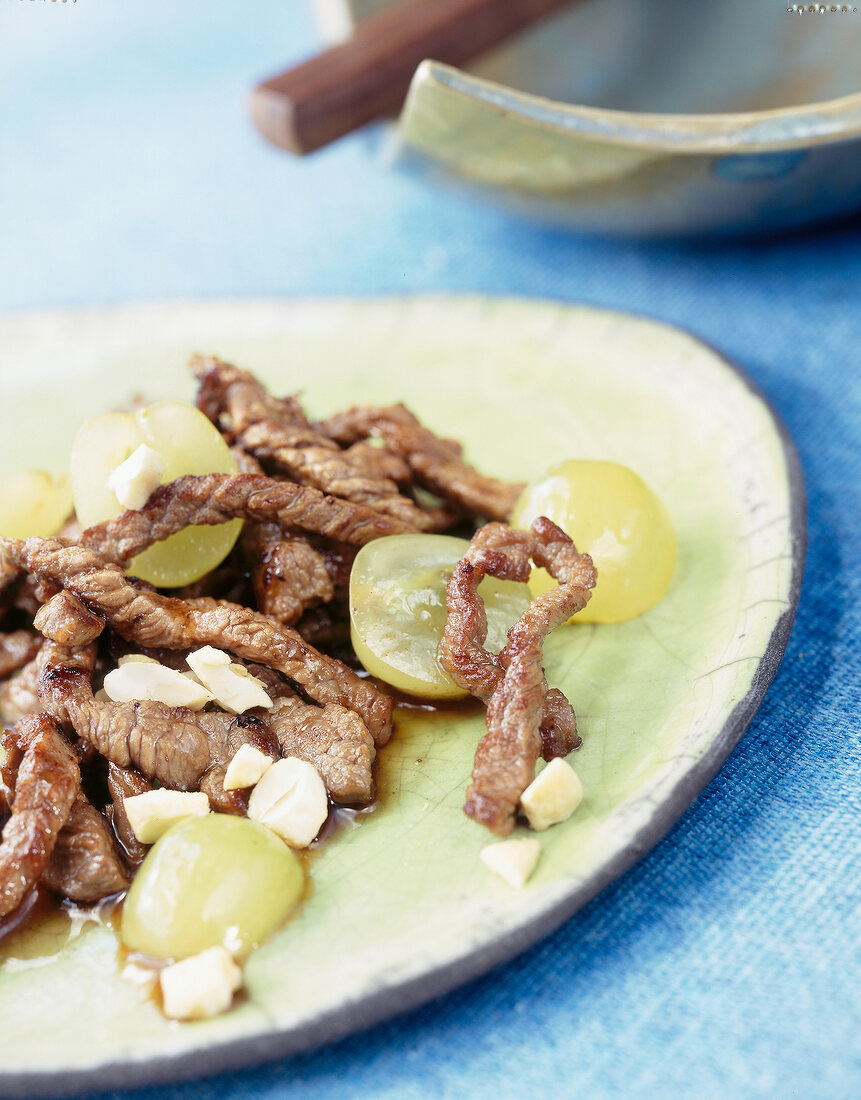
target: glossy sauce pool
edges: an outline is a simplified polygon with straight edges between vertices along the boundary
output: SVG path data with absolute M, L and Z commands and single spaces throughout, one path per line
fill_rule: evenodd
M 91 925 L 99 924 L 111 927 L 118 939 L 117 971 L 146 985 L 145 971 L 153 975 L 156 961 L 132 959 L 119 940 L 123 894 L 114 895 L 94 905 L 82 905 L 60 899 L 39 886 L 12 915 L 0 922 L 0 968 L 13 972 L 37 968 L 48 964 Z M 375 765 L 376 800 L 366 807 L 333 807 L 319 835 L 306 850 L 297 852 L 305 871 L 305 884 L 301 898 L 287 919 L 288 923 L 313 893 L 313 865 L 341 835 L 361 826 L 372 814 L 386 811 L 398 794 L 397 770 L 392 754 L 384 746 L 378 753 Z M 412 730 L 434 725 L 438 721 L 448 721 L 452 713 L 463 714 L 480 711 L 481 705 L 471 700 L 435 705 L 420 703 L 398 694 L 396 703 L 393 740 L 409 743 Z M 413 762 L 419 768 L 424 762 L 418 755 Z M 392 757 L 391 766 L 387 767 L 387 756 Z

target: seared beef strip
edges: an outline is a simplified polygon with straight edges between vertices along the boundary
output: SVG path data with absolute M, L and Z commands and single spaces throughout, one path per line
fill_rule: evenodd
M 38 691 L 38 686 L 42 668 L 41 651 L 17 673 L 0 685 L 0 723 L 8 726 L 14 724 L 26 715 L 39 711 L 41 707 Z
M 5 679 L 13 673 L 24 666 L 37 655 L 42 643 L 41 637 L 33 631 L 22 629 L 0 634 L 0 680 Z
M 323 708 L 304 703 L 297 695 L 281 696 L 268 715 L 269 726 L 277 738 L 284 756 L 295 756 L 312 764 L 320 774 L 333 802 L 344 804 L 370 802 L 373 794 L 372 768 L 375 756 L 374 742 L 365 726 L 355 713 L 335 704 L 328 704 Z
M 325 558 L 312 547 L 308 536 L 299 530 L 285 531 L 276 523 L 246 523 L 239 544 L 249 573 L 257 609 L 286 625 L 293 625 L 306 609 L 331 600 L 335 594 Z M 257 459 L 237 446 L 230 449 L 241 472 L 262 475 L 264 471 Z
M 324 565 L 333 587 L 333 601 L 347 601 L 349 592 L 349 584 L 352 566 L 358 551 L 357 546 L 344 542 L 315 536 L 311 536 L 308 543 L 323 559 Z
M 0 844 L 0 919 L 16 909 L 39 880 L 48 864 L 59 833 L 66 821 L 80 787 L 80 772 L 74 755 L 64 739 L 56 721 L 44 712 L 23 718 L 11 735 L 23 753 L 17 771 L 14 797 L 11 807 L 12 815 L 4 827 Z
M 262 523 L 247 526 L 242 535 L 242 548 L 250 574 L 256 603 L 259 610 L 286 625 L 293 625 L 307 609 L 330 601 L 334 596 L 334 587 L 322 555 L 311 546 L 306 536 L 300 533 L 292 535 L 286 533 L 276 524 Z
M 40 883 L 55 893 L 80 903 L 92 903 L 123 890 L 128 886 L 128 878 L 116 850 L 107 821 L 80 791 L 73 804 L 67 820 L 59 834 L 48 864 L 40 879 Z
M 209 740 L 211 764 L 200 780 L 200 789 L 208 795 L 212 806 L 222 812 L 244 815 L 247 811 L 248 793 L 242 790 L 225 791 L 223 784 L 226 772 L 232 758 L 243 744 L 248 744 L 274 759 L 279 758 L 278 742 L 264 721 L 249 714 L 234 715 L 218 711 L 200 713 L 197 717 Z
M 349 610 L 345 606 L 330 604 L 308 610 L 296 624 L 296 629 L 306 641 L 327 653 L 337 653 L 351 645 Z M 2 687 L 0 687 L 0 698 L 2 698 Z
M 368 681 L 359 677 L 341 662 L 325 656 L 312 647 L 294 630 L 276 623 L 272 619 L 232 605 L 210 601 L 191 601 L 190 606 L 194 621 L 195 644 L 221 646 L 244 660 L 264 664 L 282 673 L 301 688 L 308 697 L 321 705 L 335 703 L 355 712 L 361 717 L 377 745 L 385 744 L 391 736 L 392 700 Z
M 456 622 L 464 607 L 476 622 L 467 597 L 478 564 L 486 574 L 523 580 L 523 557 L 526 552 L 537 565 L 547 569 L 559 584 L 536 598 L 509 632 L 509 642 L 497 658 L 504 675 L 488 701 L 487 731 L 477 748 L 464 812 L 500 836 L 511 833 L 521 794 L 531 782 L 542 743 L 540 727 L 548 692 L 542 664 L 543 637 L 586 605 L 597 577 L 590 556 L 578 553 L 571 539 L 543 516 L 535 521 L 526 542 L 519 533 L 489 525 L 476 534 L 472 544 L 480 543 L 474 563 L 465 558 L 459 564 L 449 584 L 449 619 Z M 450 633 L 447 621 L 448 647 L 441 659 L 452 675 L 465 667 L 460 653 L 452 652 L 452 637 L 457 635 L 457 625 Z M 480 673 L 487 674 L 490 665 L 480 658 Z M 480 550 L 482 540 L 494 547 Z M 479 616 L 478 635 L 482 632 Z
M 75 646 L 86 645 L 96 639 L 104 629 L 105 623 L 103 619 L 93 614 L 72 594 L 62 590 L 41 606 L 34 619 L 34 626 L 46 638 L 65 646 Z
M 476 592 L 481 581 L 488 574 L 504 579 L 526 583 L 530 573 L 529 561 L 533 538 L 529 532 L 517 530 L 498 523 L 490 523 L 476 532 L 465 555 L 451 576 L 447 591 L 447 621 L 440 647 L 440 661 L 457 684 L 487 704 L 503 678 L 503 670 L 497 657 L 485 649 L 487 623 L 484 604 Z M 542 755 L 547 760 L 567 754 L 580 745 L 574 711 L 564 694 L 556 688 L 546 692 L 541 723 Z
M 149 847 L 138 840 L 131 826 L 125 809 L 124 798 L 144 793 L 152 789 L 151 782 L 134 769 L 121 768 L 113 763 L 109 763 L 108 772 L 108 788 L 112 803 L 111 815 L 114 832 L 129 865 L 136 866 L 141 863 Z
M 196 404 L 208 418 L 219 425 L 228 436 L 237 436 L 253 424 L 270 420 L 285 428 L 310 428 L 297 397 L 276 398 L 250 373 L 239 369 L 215 357 L 197 355 L 192 357 L 190 365 L 201 384 Z
M 109 523 L 91 527 L 82 534 L 80 543 L 111 560 L 125 564 L 152 544 L 163 540 L 187 526 L 220 524 L 237 517 L 275 523 L 286 531 L 296 527 L 360 546 L 381 536 L 412 530 L 406 524 L 361 505 L 324 495 L 315 489 L 252 474 L 209 474 L 182 477 L 155 490 L 143 508 L 137 511 L 127 511 Z
M 411 499 L 401 494 L 397 484 L 387 478 L 369 475 L 366 458 L 357 463 L 333 442 L 308 430 L 283 429 L 267 421 L 250 427 L 239 437 L 241 444 L 259 459 L 269 463 L 302 484 L 351 502 L 362 504 L 403 524 L 410 530 L 422 529 L 423 514 Z
M 218 359 L 197 357 L 192 360 L 192 368 L 204 384 L 199 407 L 217 423 L 233 442 L 302 483 L 346 500 L 367 505 L 402 522 L 410 529 L 420 529 L 422 520 L 421 512 L 410 499 L 401 495 L 396 481 L 381 475 L 379 462 L 373 467 L 364 451 L 351 455 L 342 451 L 332 440 L 314 430 L 299 411 L 296 403 L 285 404 L 272 397 L 252 375 Z
M 368 476 L 387 479 L 404 488 L 408 487 L 412 480 L 412 472 L 407 462 L 401 457 L 388 450 L 381 440 L 361 440 L 347 448 L 343 453 L 345 458 Z
M 308 696 L 321 704 L 334 702 L 360 713 L 377 745 L 385 743 L 391 734 L 392 701 L 341 663 L 316 651 L 294 630 L 241 606 L 205 599 L 185 602 L 134 587 L 118 565 L 106 563 L 101 556 L 83 547 L 70 546 L 57 539 L 16 540 L 4 538 L 0 540 L 0 551 L 21 567 L 57 582 L 78 597 L 90 610 L 104 617 L 119 635 L 144 647 L 187 649 L 208 645 L 230 651 L 240 658 L 274 667 L 303 689 Z
M 508 519 L 524 486 L 518 483 L 508 483 L 483 475 L 462 460 L 459 445 L 440 438 L 421 424 L 405 406 L 400 404 L 386 407 L 366 406 L 355 407 L 317 424 L 321 432 L 345 446 L 371 436 L 381 437 L 388 449 L 405 459 L 419 484 L 472 515 L 501 520 Z
M 221 712 L 196 712 L 154 701 L 101 702 L 94 699 L 90 682 L 92 650 L 68 650 L 55 646 L 45 664 L 39 691 L 46 706 L 60 720 L 70 722 L 78 736 L 94 746 L 106 759 L 122 768 L 136 767 L 144 774 L 175 790 L 204 790 L 214 808 L 227 813 L 243 813 L 247 805 L 242 793 L 223 790 L 223 778 L 228 764 L 239 747 L 246 742 L 277 759 L 276 741 L 262 723 L 253 718 Z

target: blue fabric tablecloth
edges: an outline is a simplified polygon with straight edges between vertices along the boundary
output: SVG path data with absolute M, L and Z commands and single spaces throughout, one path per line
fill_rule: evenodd
M 0 1 L 0 311 L 183 297 L 353 295 L 450 290 L 546 296 L 640 312 L 689 328 L 741 363 L 773 401 L 800 449 L 809 495 L 810 546 L 801 607 L 786 657 L 761 711 L 722 772 L 659 847 L 560 930 L 510 964 L 422 1009 L 332 1046 L 275 1065 L 147 1093 L 177 1100 L 266 1100 L 271 1097 L 547 1097 L 847 1098 L 861 1096 L 859 904 L 859 535 L 861 531 L 861 220 L 783 240 L 717 245 L 614 243 L 558 234 L 452 198 L 381 167 L 370 139 L 360 134 L 302 163 L 263 145 L 248 122 L 244 101 L 251 82 L 315 49 L 316 34 L 299 0 L 80 0 L 76 3 Z

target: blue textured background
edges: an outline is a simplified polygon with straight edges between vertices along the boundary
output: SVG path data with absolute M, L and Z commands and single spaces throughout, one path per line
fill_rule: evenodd
M 315 48 L 315 32 L 300 0 L 77 0 L 0 0 L 0 311 L 175 297 L 359 294 L 453 290 L 541 295 L 641 312 L 692 329 L 741 363 L 771 398 L 799 446 L 810 495 L 810 548 L 801 607 L 787 655 L 761 711 L 723 771 L 659 847 L 554 935 L 504 968 L 423 1009 L 330 1047 L 267 1068 L 146 1093 L 176 1100 L 263 1100 L 272 1097 L 548 1097 L 858 1097 L 861 1093 L 859 994 L 859 636 L 861 220 L 781 241 L 709 246 L 598 242 L 558 235 L 461 202 L 379 167 L 371 141 L 360 135 L 301 164 L 263 145 L 247 122 L 244 99 L 250 83 Z

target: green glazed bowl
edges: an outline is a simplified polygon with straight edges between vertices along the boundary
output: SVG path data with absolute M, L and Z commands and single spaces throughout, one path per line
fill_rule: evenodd
M 780 0 L 715 0 L 707 4 L 676 0 L 584 0 L 484 56 L 466 72 L 428 60 L 416 72 L 388 153 L 392 161 L 437 183 L 453 184 L 475 197 L 560 226 L 606 234 L 647 236 L 714 235 L 774 231 L 843 215 L 861 207 L 861 5 L 788 5 Z M 392 0 L 316 0 L 325 34 L 335 37 Z

